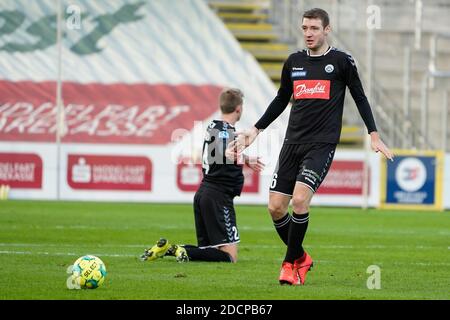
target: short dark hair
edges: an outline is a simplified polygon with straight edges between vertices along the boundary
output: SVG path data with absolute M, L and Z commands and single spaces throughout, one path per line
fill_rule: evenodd
M 243 104 L 243 98 L 244 96 L 241 90 L 234 88 L 226 88 L 222 90 L 222 91 L 219 98 L 219 103 L 221 111 L 224 114 L 228 114 L 234 112 L 238 106 Z
M 303 17 L 303 18 L 314 19 L 320 19 L 324 28 L 328 26 L 330 22 L 328 13 L 324 10 L 319 8 L 314 8 L 304 12 Z

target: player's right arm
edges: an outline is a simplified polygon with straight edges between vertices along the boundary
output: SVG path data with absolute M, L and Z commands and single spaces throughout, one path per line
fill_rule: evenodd
M 238 139 L 236 144 L 237 152 L 241 152 L 250 145 L 252 144 L 260 132 L 267 128 L 272 122 L 280 116 L 287 106 L 292 95 L 291 66 L 289 57 L 284 64 L 282 71 L 280 87 L 278 91 L 277 95 L 269 105 L 265 112 L 253 127 L 238 134 Z

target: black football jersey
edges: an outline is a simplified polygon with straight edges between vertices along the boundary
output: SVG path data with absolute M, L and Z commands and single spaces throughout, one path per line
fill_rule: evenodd
M 315 142 L 335 143 L 339 142 L 342 125 L 343 107 L 346 87 L 348 87 L 369 132 L 376 131 L 376 125 L 359 77 L 355 63 L 351 56 L 331 46 L 322 56 L 310 56 L 307 50 L 300 51 L 290 55 L 283 66 L 280 87 L 276 96 L 267 109 L 265 113 L 254 126 L 259 129 L 264 129 L 284 111 L 292 96 L 293 101 L 284 142 L 286 144 L 295 144 Z
M 224 121 L 218 120 L 213 120 L 207 128 L 203 145 L 202 161 L 203 179 L 202 183 L 229 193 L 233 195 L 240 195 L 242 190 L 244 181 L 243 170 L 243 166 L 225 157 L 225 151 L 229 142 L 233 141 L 235 138 L 235 128 L 230 124 Z

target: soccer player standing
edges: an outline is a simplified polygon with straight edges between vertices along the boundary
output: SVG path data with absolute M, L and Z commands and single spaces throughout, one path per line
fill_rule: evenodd
M 244 163 L 258 173 L 264 168 L 264 164 L 256 157 L 251 157 L 244 154 L 240 162 L 231 155 L 231 161 L 227 156 L 227 145 L 235 139 L 235 123 L 240 120 L 243 109 L 243 94 L 239 89 L 225 88 L 221 93 L 219 99 L 221 114 L 221 119 L 212 121 L 207 128 L 203 145 L 202 167 L 203 177 L 201 184 L 194 197 L 194 212 L 197 241 L 197 245 L 180 245 L 170 244 L 166 239 L 162 238 L 152 247 L 144 252 L 140 259 L 151 261 L 167 255 L 175 256 L 178 262 L 195 261 L 237 262 L 239 237 L 233 200 L 236 196 L 240 196 L 244 184 L 243 167 Z
M 330 46 L 327 42 L 327 36 L 331 30 L 327 12 L 318 8 L 306 11 L 303 16 L 302 28 L 306 49 L 290 55 L 283 65 L 280 87 L 276 96 L 262 116 L 252 128 L 242 133 L 236 141 L 230 144 L 237 155 L 254 141 L 259 133 L 266 128 L 284 111 L 292 96 L 294 100 L 291 111 L 284 141 L 270 188 L 269 203 L 268 208 L 278 234 L 287 247 L 279 278 L 280 284 L 296 285 L 304 285 L 307 273 L 313 265 L 313 261 L 309 254 L 303 250 L 302 244 L 308 225 L 311 199 L 329 170 L 341 132 L 345 89 L 348 87 L 370 135 L 372 150 L 383 153 L 387 158 L 392 159 L 393 155 L 379 137 L 370 106 L 364 92 L 353 58 L 349 55 Z M 293 211 L 292 216 L 287 212 L 291 199 Z

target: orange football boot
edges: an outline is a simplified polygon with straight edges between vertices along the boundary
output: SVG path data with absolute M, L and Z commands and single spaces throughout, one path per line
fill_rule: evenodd
M 308 271 L 310 271 L 313 266 L 313 261 L 310 255 L 305 252 L 303 256 L 300 258 L 294 261 L 294 265 L 293 267 L 294 271 L 298 276 L 301 285 L 304 285 L 306 279 L 306 275 Z
M 283 285 L 285 284 L 290 285 L 297 285 L 301 284 L 299 279 L 298 274 L 294 268 L 294 264 L 287 262 L 283 262 L 281 268 L 279 279 L 280 284 Z

